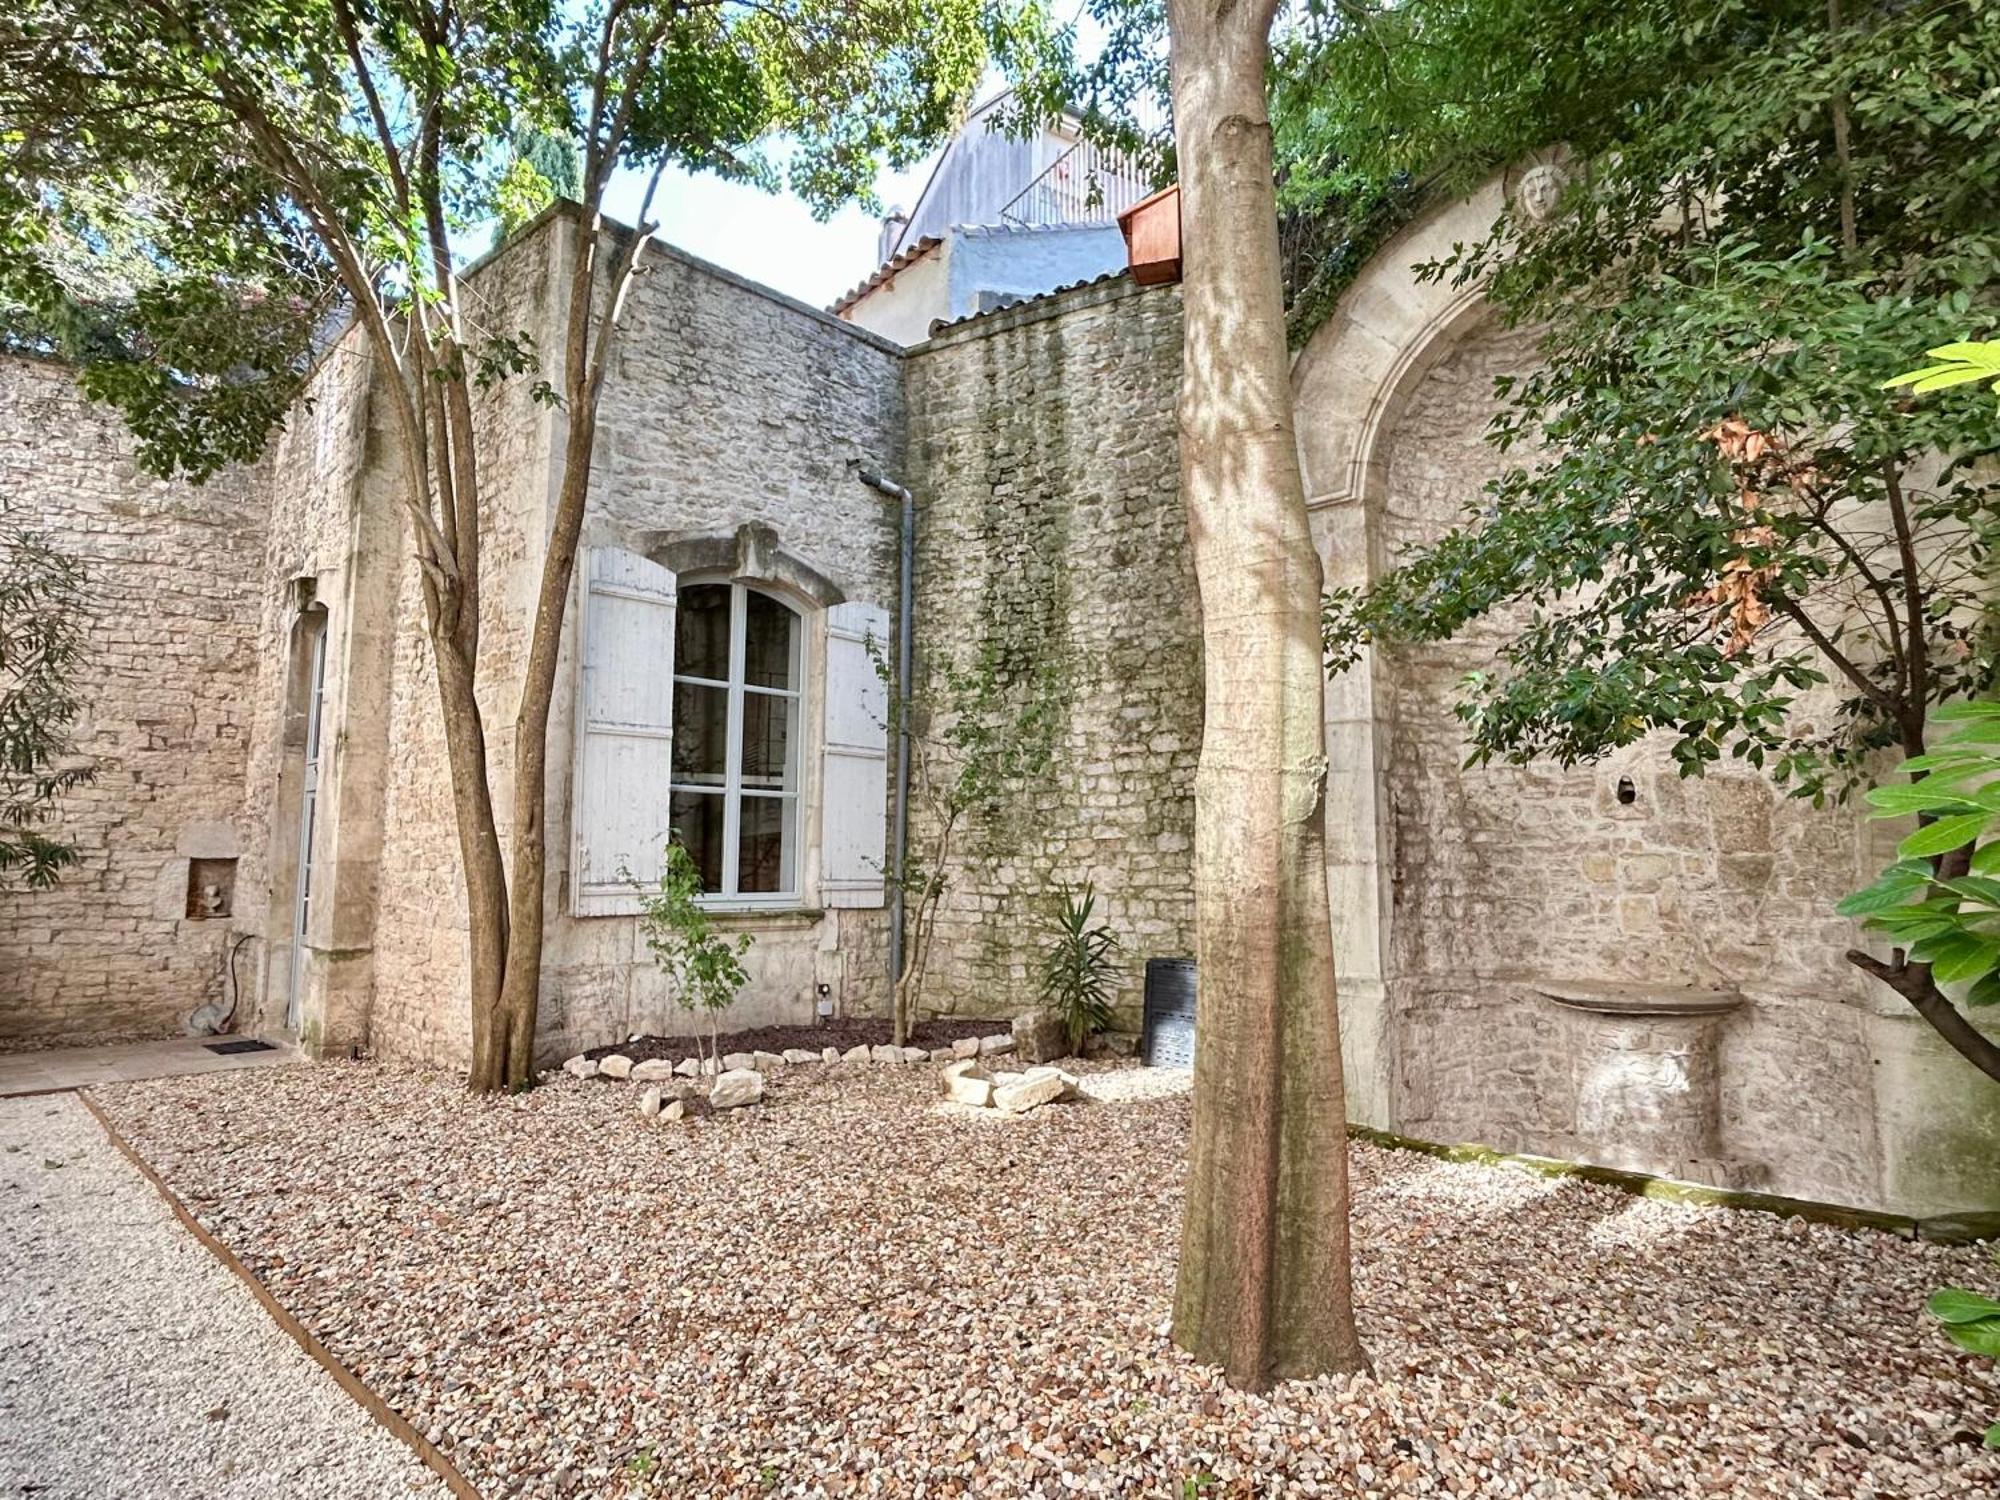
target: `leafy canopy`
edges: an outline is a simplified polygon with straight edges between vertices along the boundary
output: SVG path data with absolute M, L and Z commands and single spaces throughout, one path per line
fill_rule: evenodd
M 1989 686 L 1996 664 L 1983 601 L 1997 499 L 1991 472 L 1975 465 L 2000 439 L 1992 402 L 1949 397 L 1918 404 L 1881 388 L 1921 350 L 1993 325 L 2000 300 L 2000 135 L 1992 108 L 2000 8 L 1979 0 L 1843 4 L 1725 0 L 1412 0 L 1309 6 L 1276 118 L 1289 194 L 1339 220 L 1378 199 L 1460 191 L 1506 165 L 1566 160 L 1570 182 L 1545 223 L 1511 208 L 1490 234 L 1421 272 L 1481 286 L 1502 320 L 1541 329 L 1542 366 L 1508 383 L 1490 436 L 1512 467 L 1468 502 L 1464 524 L 1406 557 L 1370 591 L 1335 593 L 1326 610 L 1327 649 L 1337 670 L 1369 642 L 1439 640 L 1498 610 L 1515 628 L 1494 669 L 1468 682 L 1462 707 L 1474 758 L 1582 760 L 1664 730 L 1685 773 L 1736 756 L 1815 798 L 1846 790 L 1878 745 L 1920 754 L 1929 706 Z M 1838 705 L 1807 723 L 1795 710 L 1801 694 L 1831 680 Z
M 143 0 L 24 0 L 0 20 L 0 322 L 10 343 L 78 361 L 91 393 L 123 409 L 153 470 L 198 478 L 256 455 L 291 403 L 332 311 L 365 285 L 393 311 L 448 301 L 456 256 L 439 254 L 483 224 L 521 222 L 559 189 L 595 201 L 612 171 L 673 165 L 773 188 L 784 182 L 822 214 L 853 198 L 868 203 L 879 171 L 914 161 L 950 128 L 991 59 L 1030 54 L 1046 32 L 1039 10 L 1022 0 L 928 0 L 923 6 L 840 0 Z M 535 356 L 510 329 L 473 329 L 466 348 L 492 376 L 527 367 Z
M 1980 701 L 1940 706 L 1931 716 L 1954 727 L 1933 752 L 1904 761 L 1899 768 L 1914 780 L 1877 786 L 1865 794 L 1875 819 L 1919 818 L 1921 823 L 1898 844 L 1898 858 L 1871 885 L 1844 900 L 1837 910 L 1888 936 L 1913 962 L 1926 964 L 1938 984 L 1965 985 L 1965 1003 L 1976 1008 L 2000 1004 L 2000 842 L 1987 841 L 2000 823 L 2000 702 Z

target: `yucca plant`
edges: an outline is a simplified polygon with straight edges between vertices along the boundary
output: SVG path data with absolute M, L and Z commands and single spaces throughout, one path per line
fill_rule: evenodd
M 1111 991 L 1119 967 L 1115 956 L 1120 946 L 1108 923 L 1093 920 L 1096 895 L 1093 882 L 1086 881 L 1079 887 L 1059 886 L 1057 911 L 1049 920 L 1050 943 L 1045 952 L 1040 987 L 1040 1003 L 1063 1020 L 1071 1052 L 1079 1052 L 1086 1037 L 1109 1026 L 1112 1020 Z

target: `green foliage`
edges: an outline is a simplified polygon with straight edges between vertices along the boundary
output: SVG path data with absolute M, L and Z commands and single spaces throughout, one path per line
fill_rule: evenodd
M 494 207 L 497 220 L 493 241 L 495 248 L 557 199 L 576 200 L 582 191 L 582 163 L 575 143 L 531 126 L 515 130 L 509 141 L 509 160 L 494 188 Z
M 2000 1359 L 2000 1302 L 1970 1291 L 1947 1287 L 1935 1292 L 1926 1306 L 1929 1313 L 1942 1324 L 1947 1337 L 1967 1352 Z M 2000 1449 L 2000 1421 L 1996 1421 L 1984 1434 L 1983 1445 L 1989 1449 Z
M 83 367 L 92 396 L 115 403 L 138 431 L 149 468 L 199 479 L 256 453 L 289 408 L 331 309 L 379 301 L 391 314 L 452 313 L 455 248 L 484 225 L 520 223 L 560 192 L 595 202 L 615 170 L 677 166 L 771 187 L 786 183 L 822 215 L 853 199 L 870 205 L 878 172 L 917 160 L 948 131 L 994 55 L 1030 55 L 1048 30 L 1045 16 L 1026 0 L 941 0 L 923 5 L 852 5 L 846 0 L 619 0 L 557 5 L 553 0 L 162 0 L 138 8 L 102 0 L 21 0 L 0 22 L 0 319 L 8 342 L 58 353 Z M 515 331 L 478 327 L 470 317 L 465 347 Z
M 1108 924 L 1093 920 L 1096 895 L 1093 882 L 1086 881 L 1080 888 L 1058 887 L 1058 905 L 1048 922 L 1050 940 L 1044 952 L 1039 991 L 1040 1005 L 1063 1019 L 1072 1053 L 1079 1052 L 1087 1036 L 1105 1029 L 1113 1022 L 1112 991 L 1119 969 L 1116 957 L 1120 944 Z
M 74 849 L 45 831 L 62 794 L 91 779 L 91 769 L 70 757 L 70 729 L 82 707 L 74 682 L 86 648 L 81 624 L 85 586 L 81 568 L 37 533 L 9 527 L 0 530 L 0 885 L 17 881 L 30 888 L 51 887 L 77 858 Z
M 1912 394 L 1924 394 L 1975 381 L 1989 381 L 1995 394 L 2000 394 L 2000 341 L 1949 343 L 1929 350 L 1926 356 L 1937 363 L 1894 377 L 1883 384 L 1885 389 L 1908 386 Z
M 753 944 L 747 933 L 730 940 L 716 931 L 714 914 L 700 903 L 703 890 L 699 867 L 685 846 L 676 840 L 665 846 L 662 873 L 656 891 L 642 893 L 640 927 L 654 960 L 669 977 L 676 1004 L 709 1021 L 712 1036 L 718 1015 L 732 1004 L 749 977 L 740 960 Z
M 1406 0 L 1308 7 L 1276 114 L 1285 168 L 1334 215 L 1410 188 L 1458 193 L 1503 166 L 1569 148 L 1570 183 L 1544 223 L 1510 209 L 1484 240 L 1461 246 L 1420 274 L 1480 287 L 1504 321 L 1540 328 L 1541 367 L 1503 385 L 1490 439 L 1513 466 L 1466 505 L 1464 524 L 1406 555 L 1373 589 L 1331 596 L 1324 627 L 1335 670 L 1367 644 L 1442 640 L 1501 610 L 1511 629 L 1494 668 L 1469 679 L 1461 707 L 1473 759 L 1584 761 L 1663 730 L 1684 774 L 1737 758 L 1814 800 L 1846 793 L 1883 745 L 1918 753 L 1929 707 L 1988 687 L 1997 668 L 1983 600 L 2000 496 L 1977 460 L 2000 443 L 2000 421 L 1988 403 L 1912 403 L 1881 389 L 1915 347 L 1944 345 L 2000 315 L 1993 182 L 2000 179 L 2000 133 L 1991 128 L 2000 7 L 1964 0 L 1845 4 L 1834 27 L 1822 1 Z M 1829 681 L 1843 690 L 1836 707 L 1806 722 L 1792 710 L 1801 693 Z
M 1929 964 L 1931 976 L 1939 985 L 1964 986 L 1964 1003 L 1976 1007 L 2000 1003 L 2000 842 L 1984 842 L 2000 822 L 2000 703 L 1985 701 L 1942 706 L 1932 711 L 1932 719 L 1961 726 L 1929 753 L 1902 763 L 1912 782 L 1875 787 L 1865 795 L 1877 820 L 1918 816 L 1921 824 L 1898 845 L 1898 858 L 1874 882 L 1841 903 L 1837 910 L 1886 935 L 1916 963 Z
M 865 645 L 888 692 L 890 733 L 896 735 L 909 728 L 913 819 L 913 836 L 900 870 L 885 870 L 885 880 L 902 891 L 906 906 L 905 968 L 894 998 L 898 1042 L 916 1013 L 937 909 L 946 891 L 954 852 L 969 827 L 994 826 L 1019 788 L 1049 768 L 1069 707 L 1067 676 L 1052 661 L 1003 662 L 1000 645 L 991 639 L 970 665 L 941 654 L 928 662 L 922 684 L 900 693 L 882 644 L 870 638 Z

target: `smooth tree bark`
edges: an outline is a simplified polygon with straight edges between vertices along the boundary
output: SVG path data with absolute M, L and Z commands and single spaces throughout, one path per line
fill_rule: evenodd
M 1281 289 L 1266 74 L 1276 0 L 1169 0 L 1172 88 L 1181 198 L 1185 351 L 1179 417 L 1181 476 L 1201 597 L 1205 662 L 1205 727 L 1198 774 L 1195 867 L 1199 1008 L 1189 1180 L 1173 1321 L 1175 1341 L 1242 1388 L 1367 1366 L 1352 1317 L 1345 1109 L 1324 848 L 1323 676 L 1319 624 L 1322 571 L 1310 531 L 1296 448 Z

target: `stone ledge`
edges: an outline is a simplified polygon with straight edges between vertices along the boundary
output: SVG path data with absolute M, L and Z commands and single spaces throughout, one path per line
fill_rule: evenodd
M 1646 986 L 1635 984 L 1596 984 L 1537 981 L 1533 986 L 1536 993 L 1567 1008 L 1600 1015 L 1644 1017 L 1703 1016 L 1722 1014 L 1740 1008 L 1745 999 L 1738 991 Z

